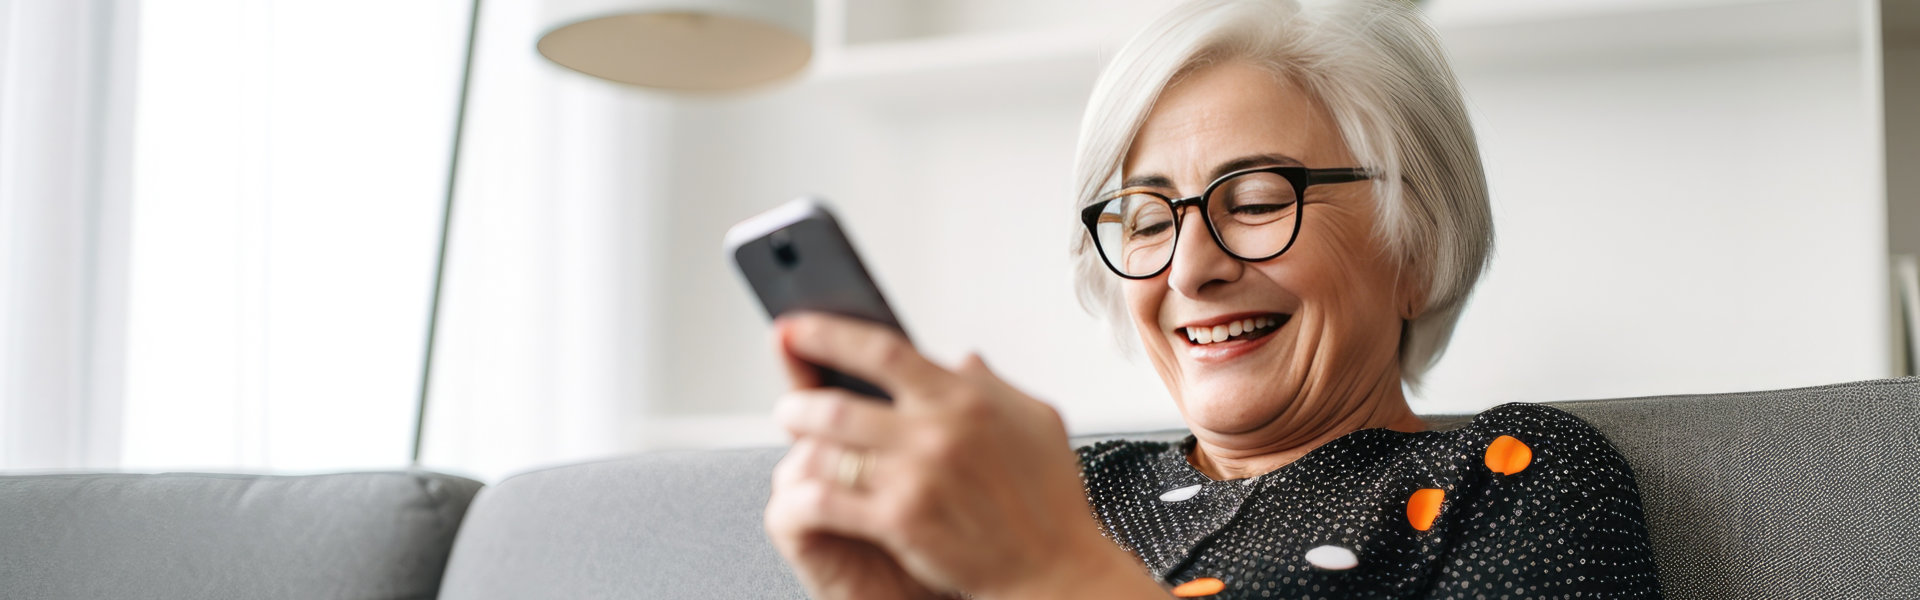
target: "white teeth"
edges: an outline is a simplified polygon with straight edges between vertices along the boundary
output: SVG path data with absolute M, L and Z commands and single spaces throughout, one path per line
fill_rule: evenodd
M 1265 328 L 1276 326 L 1281 321 L 1274 317 L 1262 316 L 1244 319 L 1210 327 L 1192 327 L 1186 328 L 1186 334 L 1190 341 L 1197 344 L 1207 344 L 1226 341 L 1231 337 L 1253 332 Z

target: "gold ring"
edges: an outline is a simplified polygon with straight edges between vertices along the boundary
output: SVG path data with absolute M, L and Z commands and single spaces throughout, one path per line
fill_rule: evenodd
M 872 458 L 869 453 L 853 450 L 845 450 L 840 453 L 837 466 L 836 479 L 840 485 L 850 489 L 860 489 L 867 472 L 871 468 Z

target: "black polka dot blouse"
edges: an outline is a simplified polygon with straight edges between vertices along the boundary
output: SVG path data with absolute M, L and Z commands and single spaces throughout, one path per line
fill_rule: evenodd
M 1194 443 L 1110 441 L 1079 448 L 1089 498 L 1109 538 L 1136 554 L 1174 596 L 1221 598 L 1661 598 L 1637 489 L 1629 466 L 1613 446 L 1593 428 L 1570 414 L 1541 405 L 1509 404 L 1487 410 L 1459 430 L 1409 433 L 1374 428 L 1345 435 L 1274 471 L 1244 480 L 1214 481 L 1191 466 L 1186 458 Z

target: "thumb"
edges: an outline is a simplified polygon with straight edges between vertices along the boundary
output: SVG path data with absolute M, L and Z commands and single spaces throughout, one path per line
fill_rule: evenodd
M 981 379 L 998 382 L 998 378 L 978 353 L 969 353 L 960 363 L 955 372 L 970 379 Z

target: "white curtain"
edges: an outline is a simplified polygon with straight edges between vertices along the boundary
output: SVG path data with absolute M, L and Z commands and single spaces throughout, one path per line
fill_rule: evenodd
M 128 247 L 131 118 L 133 113 L 136 4 L 131 1 L 97 0 L 60 1 L 0 0 L 0 468 L 59 469 L 116 465 L 120 451 Z
M 424 462 L 428 467 L 491 480 L 536 466 L 601 457 L 642 447 L 656 383 L 660 296 L 672 289 L 661 281 L 661 264 L 671 259 L 662 210 L 668 99 L 571 72 L 545 61 L 533 48 L 546 23 L 541 1 L 488 0 L 483 7 L 458 202 L 452 235 L 437 363 L 426 433 Z M 691 251 L 717 252 L 717 243 Z M 678 200 L 698 205 L 700 197 Z
M 409 460 L 433 265 L 468 17 L 468 0 L 209 0 L 140 4 L 102 1 L 0 0 L 0 325 L 0 468 L 305 471 L 400 468 Z M 489 0 L 483 11 L 427 432 L 425 467 L 491 479 L 543 464 L 604 456 L 638 448 L 650 394 L 657 282 L 669 224 L 656 217 L 668 101 L 560 69 L 533 51 L 544 17 L 538 0 Z
M 200 0 L 143 4 L 140 27 L 140 94 L 136 116 L 127 359 L 121 467 L 144 470 L 174 469 L 295 471 L 393 468 L 407 464 L 435 245 L 467 19 L 465 1 Z

